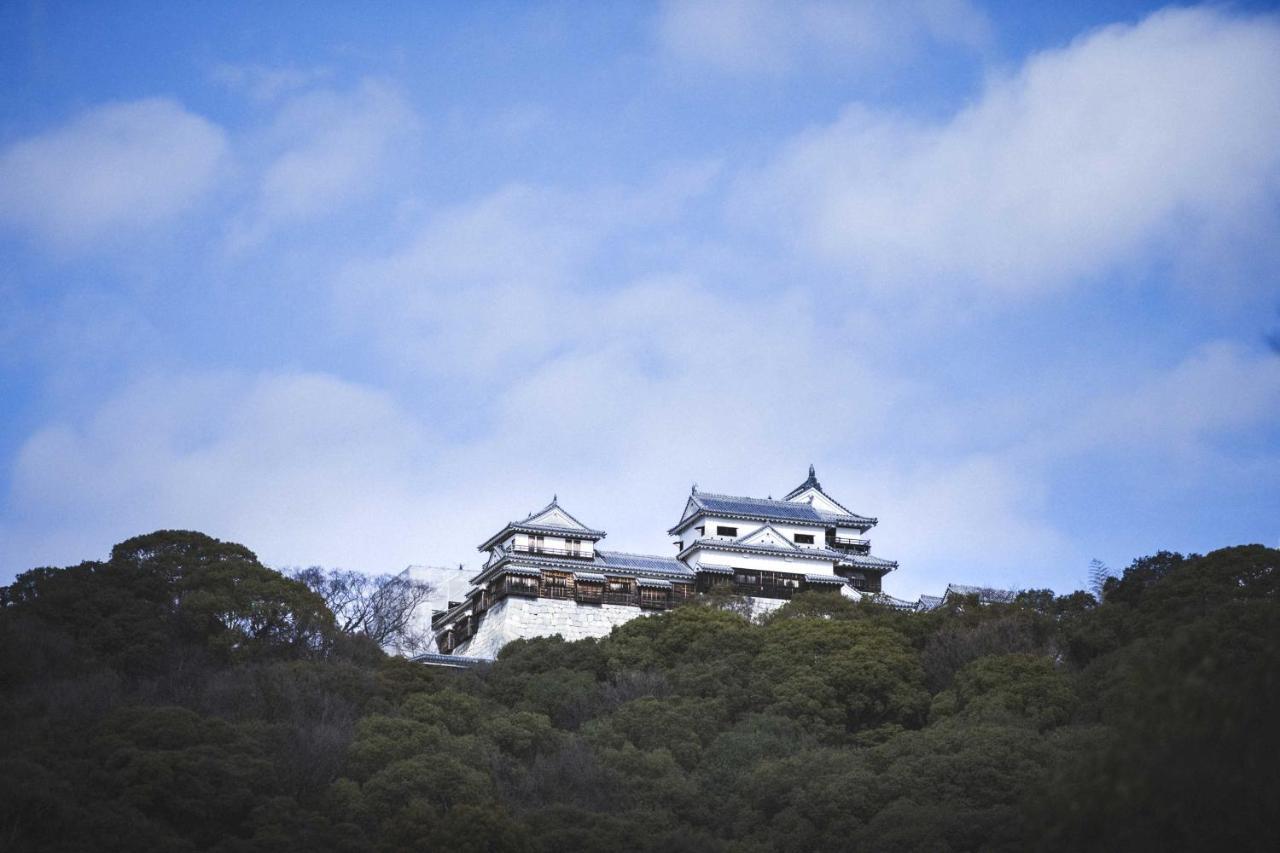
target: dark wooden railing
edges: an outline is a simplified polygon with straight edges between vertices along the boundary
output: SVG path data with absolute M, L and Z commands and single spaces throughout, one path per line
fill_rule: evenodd
M 563 556 L 587 559 L 592 559 L 593 555 L 588 549 L 580 548 L 558 548 L 546 546 L 514 545 L 510 550 L 519 553 L 538 555 Z
M 639 607 L 646 609 L 666 609 L 670 606 L 669 596 L 665 590 L 655 593 L 648 594 L 642 593 L 639 599 Z
M 735 592 L 742 595 L 765 598 L 784 599 L 790 599 L 798 590 L 794 587 L 782 585 L 766 584 L 740 583 L 734 582 L 733 587 Z
M 565 586 L 552 585 L 544 583 L 540 588 L 539 595 L 543 597 L 557 599 L 571 599 L 575 598 L 574 591 L 571 587 Z
M 510 595 L 537 597 L 540 592 L 540 584 L 536 578 L 530 578 L 526 581 L 518 580 L 508 576 L 493 591 L 494 600 Z

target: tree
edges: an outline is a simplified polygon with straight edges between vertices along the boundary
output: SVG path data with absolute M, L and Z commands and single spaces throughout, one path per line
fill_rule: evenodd
M 431 640 L 430 625 L 415 617 L 421 605 L 429 599 L 435 590 L 431 585 L 400 575 L 373 576 L 357 571 L 332 569 L 327 571 L 318 565 L 293 572 L 293 576 L 321 597 L 335 616 L 339 630 L 350 635 L 364 635 L 382 647 L 391 647 L 398 651 L 412 653 L 425 650 Z
M 322 600 L 301 584 L 262 565 L 250 549 L 193 531 L 166 530 L 132 538 L 115 546 L 107 562 L 88 562 L 65 569 L 35 569 L 19 576 L 3 595 L 3 609 L 11 618 L 36 623 L 41 631 L 54 632 L 75 645 L 78 658 L 101 661 L 130 674 L 161 671 L 169 666 L 171 657 L 199 653 L 217 662 L 247 659 L 305 657 L 326 652 L 333 635 L 333 619 Z
M 1095 558 L 1091 560 L 1089 565 L 1088 580 L 1089 591 L 1100 601 L 1103 597 L 1108 581 L 1114 580 L 1114 575 L 1110 568 L 1102 561 Z

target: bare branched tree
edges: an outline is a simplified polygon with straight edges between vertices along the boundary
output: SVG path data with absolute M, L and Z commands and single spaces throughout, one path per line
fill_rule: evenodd
M 1114 572 L 1103 562 L 1095 558 L 1089 563 L 1089 578 L 1088 582 L 1089 590 L 1100 603 L 1103 599 L 1107 581 L 1114 578 Z
M 339 629 L 348 634 L 363 634 L 385 648 L 390 647 L 400 652 L 412 653 L 425 649 L 431 638 L 429 621 L 414 616 L 435 591 L 431 585 L 400 575 L 371 576 L 357 571 L 330 569 L 315 566 L 293 572 L 292 575 L 322 597 L 335 616 Z

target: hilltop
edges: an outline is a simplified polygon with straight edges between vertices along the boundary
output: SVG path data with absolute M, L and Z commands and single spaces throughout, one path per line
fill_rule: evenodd
M 629 622 L 599 640 L 524 639 L 508 645 L 491 666 L 469 671 L 439 671 L 386 655 L 368 637 L 340 631 L 322 599 L 301 583 L 265 568 L 248 548 L 192 533 L 164 532 L 120 543 L 107 561 L 29 571 L 0 593 L 0 845 L 7 850 L 203 850 L 700 851 L 1140 849 L 1269 849 L 1280 795 L 1275 709 L 1280 708 L 1280 552 L 1253 544 L 1190 557 L 1164 552 L 1137 560 L 1095 596 L 1031 591 L 1006 604 L 958 598 L 929 613 L 905 613 L 823 592 L 804 592 L 759 623 L 742 617 L 729 599 L 699 598 L 663 613 Z

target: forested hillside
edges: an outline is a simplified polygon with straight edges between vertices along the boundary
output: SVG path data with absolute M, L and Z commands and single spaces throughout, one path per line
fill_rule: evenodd
M 26 572 L 0 596 L 0 850 L 446 850 L 450 851 L 1187 850 L 1272 850 L 1280 800 L 1280 551 L 1245 545 L 1191 558 L 1165 552 L 1138 561 L 1106 585 L 1101 604 L 1088 594 L 1027 593 L 1008 606 L 959 601 L 927 614 L 896 612 L 816 592 L 799 597 L 760 625 L 745 620 L 726 602 L 702 602 L 631 622 L 601 641 L 513 643 L 492 667 L 470 671 L 437 670 L 386 656 L 369 639 L 340 632 L 318 595 L 261 565 L 248 549 L 192 533 L 162 532 L 121 543 L 106 561 Z

